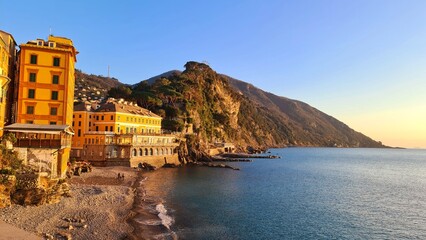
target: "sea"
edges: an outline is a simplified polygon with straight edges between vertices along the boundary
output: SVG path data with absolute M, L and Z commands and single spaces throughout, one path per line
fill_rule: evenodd
M 280 159 L 255 159 L 251 162 L 226 163 L 241 169 L 238 171 L 229 169 L 200 167 L 185 167 L 170 169 L 163 169 L 145 174 L 144 188 L 148 196 L 155 196 L 157 200 L 155 206 L 159 219 L 157 223 L 163 225 L 165 232 L 160 238 L 199 239 L 426 239 L 426 150 L 404 149 L 379 149 L 309 148 L 286 148 L 282 149 L 269 149 L 267 155 L 277 155 Z

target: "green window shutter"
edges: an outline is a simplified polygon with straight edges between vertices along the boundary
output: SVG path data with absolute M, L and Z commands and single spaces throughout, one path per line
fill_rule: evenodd
M 52 91 L 51 98 L 53 100 L 58 100 L 58 91 Z
M 60 66 L 60 58 L 55 57 L 53 60 L 53 66 Z
M 30 73 L 29 82 L 36 82 L 36 73 Z
M 30 63 L 33 64 L 37 64 L 37 55 L 31 55 L 30 59 Z
M 59 76 L 57 75 L 53 75 L 52 79 L 52 83 L 55 84 L 59 84 Z
M 28 98 L 30 98 L 34 99 L 35 97 L 35 89 L 29 89 L 28 92 Z

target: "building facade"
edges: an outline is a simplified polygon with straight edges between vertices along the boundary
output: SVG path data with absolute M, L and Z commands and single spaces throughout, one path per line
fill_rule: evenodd
M 10 123 L 11 113 L 11 108 L 13 92 L 11 87 L 13 83 L 15 77 L 16 67 L 17 45 L 12 35 L 6 32 L 0 30 L 0 138 L 3 134 L 3 129 L 5 125 Z
M 75 78 L 74 74 L 76 58 L 77 53 L 73 45 L 72 41 L 66 38 L 50 36 L 47 41 L 40 39 L 20 45 L 19 62 L 19 73 L 16 90 L 16 123 L 40 124 L 59 125 L 71 125 L 73 112 L 74 86 Z
M 73 127 L 75 132 L 72 143 L 72 153 L 71 157 L 81 160 L 87 160 L 98 166 L 102 166 L 121 165 L 134 167 L 143 162 L 159 167 L 167 163 L 179 164 L 176 149 L 178 145 L 175 135 L 171 135 L 161 134 L 161 124 L 162 118 L 146 109 L 140 107 L 135 104 L 122 100 L 118 100 L 110 98 L 105 103 L 91 102 L 78 103 L 74 108 Z
M 15 134 L 18 140 L 14 148 L 26 162 L 41 162 L 47 159 L 50 165 L 50 177 L 64 177 L 66 172 L 71 150 L 71 138 L 73 131 L 71 127 L 73 118 L 74 87 L 75 77 L 74 73 L 77 52 L 70 39 L 50 35 L 47 40 L 39 39 L 21 44 L 17 62 L 18 72 L 15 78 L 12 111 L 12 125 L 7 125 L 5 129 Z

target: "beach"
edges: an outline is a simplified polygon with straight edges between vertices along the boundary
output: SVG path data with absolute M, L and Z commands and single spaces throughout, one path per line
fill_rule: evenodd
M 8 208 L 0 209 L 0 220 L 5 222 L 4 227 L 4 232 L 11 232 L 13 227 L 16 227 L 41 237 L 49 238 L 51 236 L 56 239 L 61 236 L 70 237 L 73 239 L 138 239 L 133 233 L 135 229 L 129 221 L 136 214 L 132 210 L 134 207 L 136 192 L 138 188 L 139 180 L 142 176 L 141 172 L 128 167 L 107 167 L 103 168 L 93 168 L 93 172 L 85 173 L 80 176 L 73 176 L 69 181 L 71 192 L 71 197 L 63 197 L 59 203 L 39 206 L 26 206 L 14 205 Z M 119 173 L 124 174 L 124 178 L 120 179 L 117 178 Z M 6 229 L 9 225 L 11 229 Z

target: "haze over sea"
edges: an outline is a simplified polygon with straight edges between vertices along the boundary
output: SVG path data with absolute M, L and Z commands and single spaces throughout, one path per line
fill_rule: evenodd
M 175 219 L 171 228 L 182 239 L 426 239 L 426 150 L 388 149 L 348 149 L 326 148 L 287 148 L 285 149 L 271 149 L 271 154 L 279 155 L 282 159 L 257 159 L 250 163 L 234 163 L 229 164 L 241 168 L 241 171 L 223 169 L 196 167 L 186 167 L 175 169 L 163 169 L 147 174 L 148 180 L 145 185 L 148 195 L 156 195 L 162 198 L 169 214 Z

